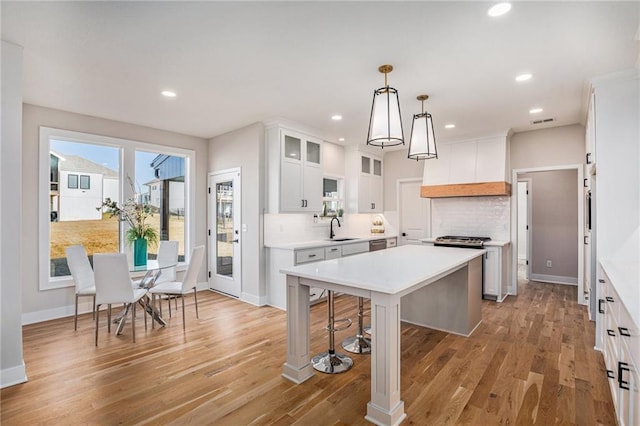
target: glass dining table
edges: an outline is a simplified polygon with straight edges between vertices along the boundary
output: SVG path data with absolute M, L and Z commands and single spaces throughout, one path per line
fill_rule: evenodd
M 156 260 L 148 260 L 146 265 L 130 265 L 130 272 L 133 274 L 142 272 L 146 272 L 141 281 L 132 281 L 132 285 L 137 288 L 143 288 L 148 289 L 152 288 L 155 283 L 162 274 L 163 270 L 176 267 L 179 262 L 161 264 Z M 138 302 L 151 317 L 152 321 L 156 321 L 160 326 L 166 326 L 166 322 L 162 317 L 157 309 L 148 302 L 150 298 L 146 295 L 138 301 Z M 131 308 L 131 304 L 127 304 L 121 312 L 114 317 L 113 322 L 117 324 L 116 335 L 120 335 L 126 323 L 127 314 Z

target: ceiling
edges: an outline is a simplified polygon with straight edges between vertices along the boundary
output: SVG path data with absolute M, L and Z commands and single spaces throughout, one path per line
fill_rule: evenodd
M 373 91 L 385 84 L 377 66 L 387 63 L 395 66 L 388 83 L 399 91 L 405 135 L 410 133 L 412 114 L 420 112 L 419 94 L 429 94 L 426 109 L 433 115 L 437 140 L 454 140 L 510 129 L 520 131 L 584 121 L 588 79 L 638 66 L 640 2 L 515 2 L 509 14 L 493 19 L 487 15 L 490 2 L 152 2 L 15 2 L 1 1 L 2 39 L 24 47 L 24 102 L 99 117 L 206 138 L 210 138 L 258 121 L 281 117 L 316 129 L 325 140 L 345 144 L 365 144 Z M 518 84 L 513 78 L 524 71 L 534 74 L 531 80 Z M 555 118 L 554 123 L 533 126 L 532 119 Z M 169 88 L 178 95 L 170 100 L 159 93 Z M 531 116 L 529 109 L 541 107 L 544 112 Z M 330 120 L 335 113 L 344 116 L 341 121 Z M 444 129 L 448 123 L 455 123 L 455 129 Z

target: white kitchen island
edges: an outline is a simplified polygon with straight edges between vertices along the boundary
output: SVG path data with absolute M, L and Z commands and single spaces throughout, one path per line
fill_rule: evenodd
M 371 399 L 367 406 L 366 419 L 377 425 L 397 425 L 405 418 L 404 403 L 400 398 L 400 320 L 469 336 L 481 321 L 482 275 L 482 256 L 486 251 L 452 248 L 408 245 L 384 251 L 380 251 L 282 269 L 287 276 L 287 359 L 283 368 L 283 377 L 300 384 L 313 376 L 314 370 L 310 362 L 309 320 L 309 287 L 317 287 L 371 299 L 372 350 L 371 369 Z

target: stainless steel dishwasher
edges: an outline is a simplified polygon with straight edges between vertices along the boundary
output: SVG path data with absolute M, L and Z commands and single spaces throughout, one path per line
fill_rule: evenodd
M 369 245 L 369 249 L 370 253 L 372 251 L 383 250 L 387 248 L 387 240 L 385 239 L 378 239 L 374 240 L 370 240 Z

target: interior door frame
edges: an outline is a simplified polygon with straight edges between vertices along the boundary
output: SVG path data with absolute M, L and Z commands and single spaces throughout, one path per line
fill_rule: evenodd
M 400 245 L 402 229 L 401 192 L 401 185 L 405 183 L 417 183 L 415 182 L 423 183 L 423 177 L 417 177 L 415 178 L 402 178 L 396 180 L 396 208 L 398 220 L 398 245 Z M 426 235 L 423 237 L 427 238 L 431 237 L 431 222 L 430 203 L 430 199 L 426 198 L 429 203 L 429 216 L 425 222 L 425 231 Z
M 208 212 L 207 216 L 208 226 L 208 240 L 209 248 L 208 271 L 208 289 L 214 291 L 230 296 L 240 298 L 242 294 L 242 234 L 241 230 L 242 216 L 241 190 L 242 184 L 242 177 L 241 168 L 237 167 L 208 173 L 207 181 L 208 191 Z M 234 262 L 236 257 L 235 251 L 235 247 L 237 247 L 238 256 L 237 257 L 239 267 L 234 269 L 234 280 L 237 279 L 240 286 L 238 295 L 226 293 L 213 288 L 213 281 L 216 275 L 217 267 L 215 260 L 217 256 L 216 233 L 216 220 L 217 216 L 216 205 L 215 188 L 211 188 L 211 180 L 218 176 L 227 174 L 237 174 L 238 181 L 238 185 L 234 185 L 234 191 L 233 195 L 234 205 L 234 230 L 238 230 L 238 235 L 239 241 L 234 248 Z
M 512 175 L 511 182 L 517 182 L 519 174 L 539 172 L 573 170 L 577 171 L 577 194 L 578 218 L 577 223 L 578 237 L 576 242 L 578 257 L 578 292 L 577 300 L 579 304 L 586 305 L 586 301 L 584 295 L 584 260 L 583 256 L 584 232 L 584 207 L 583 184 L 584 173 L 583 164 L 564 165 L 516 169 L 512 169 Z M 517 295 L 517 263 L 518 259 L 517 252 L 518 237 L 517 226 L 517 196 L 511 195 L 511 239 L 512 245 L 511 278 L 508 291 L 510 295 Z M 528 239 L 532 240 L 532 234 L 531 232 Z
M 518 178 L 517 183 L 524 182 L 527 184 L 527 203 L 526 218 L 528 229 L 527 235 L 526 254 L 526 278 L 530 281 L 531 273 L 531 267 L 532 263 L 531 259 L 532 251 L 532 243 L 533 225 L 531 220 L 532 216 L 532 201 L 533 197 L 532 178 Z M 518 222 L 516 222 L 516 230 L 518 225 Z M 518 246 L 516 240 L 516 251 Z

